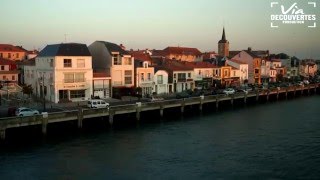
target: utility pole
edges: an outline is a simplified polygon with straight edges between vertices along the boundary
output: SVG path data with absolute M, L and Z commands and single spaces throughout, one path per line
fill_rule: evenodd
M 45 95 L 44 91 L 45 93 L 44 89 L 45 85 L 44 87 L 44 74 L 42 74 L 43 78 L 42 76 L 42 82 L 43 86 L 42 84 L 43 98 L 43 112 L 47 111 L 46 110 L 46 104 L 45 99 Z

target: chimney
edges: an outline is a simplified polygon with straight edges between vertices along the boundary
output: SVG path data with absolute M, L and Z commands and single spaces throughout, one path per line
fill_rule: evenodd
M 122 44 L 120 44 L 120 46 L 124 51 L 126 49 L 124 45 Z
M 250 47 L 248 47 L 248 51 L 251 52 L 252 50 L 252 48 Z

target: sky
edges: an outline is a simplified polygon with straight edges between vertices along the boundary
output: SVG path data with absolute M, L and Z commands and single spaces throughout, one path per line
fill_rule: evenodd
M 316 3 L 316 9 L 304 0 L 188 0 L 1 0 L 0 23 L 0 43 L 6 43 L 23 46 L 28 49 L 41 49 L 50 44 L 70 42 L 84 43 L 88 45 L 97 40 L 107 41 L 125 45 L 127 49 L 163 49 L 168 46 L 196 47 L 201 51 L 217 51 L 217 43 L 221 38 L 223 26 L 226 31 L 226 36 L 230 43 L 230 50 L 242 50 L 250 47 L 254 50 L 268 50 L 272 53 L 278 53 L 283 52 L 301 58 L 311 58 L 320 59 L 320 0 L 309 0 Z M 286 25 L 280 23 L 278 28 L 270 28 L 271 14 L 281 14 L 280 4 L 287 9 L 297 1 L 298 8 L 303 10 L 305 14 L 316 14 L 317 28 L 308 28 L 306 24 L 298 25 Z M 277 1 L 278 5 L 271 8 L 270 2 Z

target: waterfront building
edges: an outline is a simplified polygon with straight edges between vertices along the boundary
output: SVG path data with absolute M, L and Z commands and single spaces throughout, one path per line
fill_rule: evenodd
M 193 79 L 194 75 L 194 71 L 192 67 L 185 66 L 185 65 L 179 61 L 168 59 L 164 59 L 161 61 L 159 61 L 163 64 L 158 64 L 158 66 L 161 66 L 162 70 L 166 70 L 168 73 L 168 78 L 169 76 L 168 83 L 168 89 L 169 93 L 173 93 L 180 92 L 187 90 L 193 90 L 194 88 L 194 81 Z
M 248 50 L 244 50 L 239 53 L 232 58 L 233 59 L 238 60 L 240 61 L 248 64 L 248 83 L 251 84 L 255 84 L 253 83 L 260 84 L 261 84 L 261 58 L 252 52 L 251 48 L 248 48 Z
M 153 89 L 153 93 L 158 94 L 165 94 L 169 93 L 169 86 L 168 81 L 169 75 L 167 71 L 161 67 L 157 66 L 155 66 L 155 72 L 153 80 L 154 87 Z
M 240 61 L 239 60 L 229 59 L 226 62 L 228 65 L 234 68 L 232 71 L 234 71 L 230 74 L 235 78 L 239 77 L 239 85 L 241 85 L 245 84 L 248 79 L 248 64 Z
M 208 62 L 183 62 L 184 65 L 188 67 L 193 68 L 194 78 L 194 82 L 195 88 L 200 89 L 210 89 L 213 85 L 213 80 L 215 76 L 215 72 L 219 69 L 219 67 L 215 65 Z
M 33 64 L 30 59 L 30 64 L 26 65 L 24 69 L 24 75 L 25 82 L 28 86 L 30 84 L 38 97 L 43 98 L 54 103 L 63 102 L 76 102 L 90 99 L 93 94 L 92 87 L 92 79 L 93 75 L 92 68 L 92 58 L 90 52 L 85 44 L 71 43 L 67 43 L 65 44 L 57 44 L 47 45 L 39 54 L 35 59 Z
M 25 59 L 26 59 L 26 54 L 27 54 L 25 50 L 24 50 L 19 47 L 9 44 L 0 44 L 0 58 L 2 58 L 10 60 L 19 61 Z
M 277 82 L 278 81 L 283 81 L 285 77 L 286 78 L 287 78 L 286 74 L 287 75 L 285 66 L 282 66 L 282 63 L 280 59 L 272 59 L 270 60 L 272 69 L 275 69 L 276 71 Z
M 203 56 L 201 52 L 196 48 L 184 47 L 168 47 L 159 52 L 167 59 L 177 60 L 181 61 L 194 62 L 198 62 L 203 60 Z
M 129 95 L 133 95 L 134 85 L 134 59 L 124 48 L 124 46 L 118 45 L 110 42 L 102 41 L 95 41 L 88 47 L 91 54 L 92 54 L 92 58 L 93 68 L 94 72 L 103 72 L 110 73 L 111 79 L 112 97 L 120 98 L 122 96 Z
M 15 62 L 14 61 L 2 58 L 0 58 L 0 86 L 1 84 L 0 93 L 2 94 L 6 93 L 7 94 L 15 92 L 21 92 L 21 88 L 18 85 L 18 77 L 19 71 L 17 70 L 17 66 Z
M 141 88 L 141 93 L 142 97 L 152 96 L 154 85 L 154 67 L 150 65 L 152 64 L 152 60 L 150 56 L 147 52 L 143 51 L 130 51 L 130 53 L 134 58 L 134 70 L 135 74 L 134 79 L 136 89 L 137 88 Z
M 266 83 L 270 82 L 270 73 L 271 65 L 271 61 L 265 58 L 264 58 L 262 59 L 261 60 L 261 82 L 265 84 L 268 84 Z
M 101 99 L 106 98 L 112 97 L 111 79 L 111 75 L 106 72 L 93 72 L 93 95 L 95 98 L 98 97 Z
M 301 76 L 305 79 L 313 78 L 315 76 L 318 69 L 317 65 L 314 60 L 308 59 L 304 60 L 303 59 L 300 63 L 299 69 L 300 75 Z

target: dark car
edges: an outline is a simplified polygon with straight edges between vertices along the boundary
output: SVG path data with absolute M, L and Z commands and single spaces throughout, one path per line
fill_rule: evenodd
M 15 116 L 15 113 L 17 109 L 16 107 L 8 107 L 8 110 L 7 115 L 10 116 Z
M 181 93 L 177 93 L 176 96 L 177 99 L 188 98 L 191 96 L 186 92 L 179 92 Z

